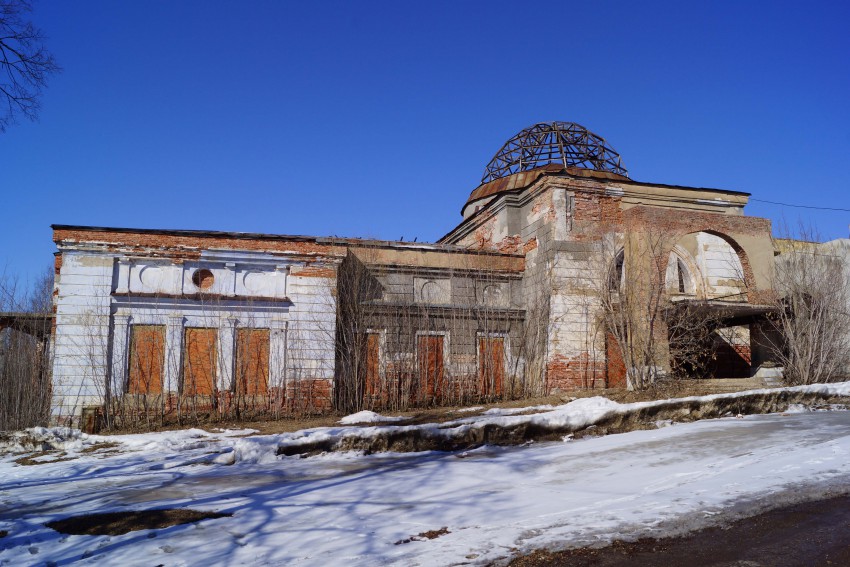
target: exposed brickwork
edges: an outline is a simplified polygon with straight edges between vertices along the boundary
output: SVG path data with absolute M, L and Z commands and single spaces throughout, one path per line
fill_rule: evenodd
M 693 211 L 689 211 L 685 214 L 671 214 L 670 210 L 644 206 L 636 206 L 623 213 L 625 224 L 634 229 L 650 227 L 654 230 L 670 234 L 670 240 L 675 241 L 678 237 L 697 232 L 704 232 L 718 236 L 727 241 L 737 254 L 741 262 L 745 284 L 749 293 L 767 290 L 758 290 L 750 260 L 746 252 L 735 239 L 736 235 L 766 237 L 770 235 L 771 227 L 769 219 Z
M 719 235 L 742 234 L 753 236 L 761 236 L 770 235 L 771 224 L 769 219 L 736 215 L 729 215 L 690 210 L 685 213 L 678 214 L 672 213 L 670 209 L 645 206 L 636 206 L 624 212 L 624 219 L 636 225 L 650 226 L 663 228 L 672 232 L 684 234 L 702 231 Z
M 140 232 L 125 232 L 98 230 L 77 230 L 56 228 L 52 239 L 57 243 L 102 243 L 109 247 L 150 249 L 148 248 L 177 249 L 183 250 L 182 258 L 198 258 L 202 249 L 227 249 L 272 252 L 284 252 L 303 255 L 343 256 L 345 251 L 344 246 L 319 243 L 314 241 L 297 239 L 289 240 L 284 237 L 272 239 L 258 238 L 238 238 L 215 235 L 204 236 L 200 235 L 183 235 Z
M 522 248 L 522 240 L 520 235 L 513 235 L 505 238 L 496 244 L 495 248 L 501 252 L 510 253 L 518 253 Z
M 473 247 L 480 249 L 493 249 L 493 230 L 495 225 L 496 219 L 495 217 L 491 217 L 474 230 L 472 235 Z
M 603 361 L 593 360 L 587 352 L 575 357 L 567 357 L 560 355 L 556 355 L 550 359 L 547 365 L 547 390 L 550 392 L 556 389 L 566 390 L 579 389 L 594 389 L 606 387 L 607 370 Z
M 286 407 L 288 411 L 297 414 L 316 414 L 328 412 L 332 409 L 332 380 L 318 379 L 303 379 L 286 384 Z
M 623 226 L 623 215 L 620 198 L 603 195 L 601 187 L 585 187 L 584 190 L 575 190 L 573 213 L 574 227 L 571 237 L 576 240 L 586 240 L 599 238 L 602 232 L 614 230 Z
M 329 267 L 306 266 L 299 268 L 293 268 L 291 272 L 291 276 L 305 277 L 328 278 L 336 278 L 336 269 Z
M 607 332 L 606 341 L 606 354 L 607 364 L 606 371 L 607 375 L 608 387 L 614 388 L 627 386 L 626 368 L 622 352 L 613 334 Z
M 539 245 L 537 237 L 534 237 L 525 242 L 523 246 L 522 253 L 527 254 L 531 251 L 537 249 Z

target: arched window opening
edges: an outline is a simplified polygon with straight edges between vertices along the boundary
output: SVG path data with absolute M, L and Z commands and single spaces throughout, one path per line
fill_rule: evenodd
M 693 295 L 695 291 L 694 283 L 691 273 L 683 259 L 674 253 L 671 253 L 669 258 L 666 279 L 666 287 L 669 292 L 685 295 Z
M 689 279 L 686 267 L 685 266 L 681 259 L 677 259 L 677 268 L 678 276 L 677 280 L 678 286 L 678 291 L 681 293 L 686 293 L 686 290 L 689 285 Z
M 612 268 L 609 279 L 609 289 L 612 291 L 618 291 L 622 289 L 624 277 L 624 250 L 620 250 L 615 258 L 614 266 Z

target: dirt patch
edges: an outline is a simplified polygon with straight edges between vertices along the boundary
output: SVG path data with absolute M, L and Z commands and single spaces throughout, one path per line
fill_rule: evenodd
M 409 543 L 415 541 L 432 540 L 437 538 L 443 535 L 450 533 L 447 527 L 443 527 L 437 530 L 430 530 L 411 537 L 406 539 L 395 542 L 395 545 L 399 545 Z
M 24 466 L 32 466 L 37 465 L 50 464 L 78 459 L 75 457 L 68 457 L 65 452 L 53 451 L 41 451 L 23 456 L 16 459 L 12 462 Z
M 101 442 L 83 448 L 80 452 L 81 454 L 104 453 L 118 452 L 119 443 L 110 442 Z
M 44 525 L 60 533 L 78 535 L 119 535 L 138 530 L 160 529 L 172 526 L 196 522 L 203 520 L 233 516 L 229 513 L 225 513 L 180 509 L 159 509 L 82 515 L 50 522 Z

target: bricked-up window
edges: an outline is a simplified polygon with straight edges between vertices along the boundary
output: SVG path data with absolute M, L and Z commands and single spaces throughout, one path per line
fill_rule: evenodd
M 131 330 L 130 349 L 127 392 L 131 394 L 162 394 L 163 382 L 163 374 L 165 355 L 165 325 L 132 325 Z
M 444 378 L 444 337 L 439 335 L 419 335 L 417 342 L 417 351 L 419 382 L 419 398 L 425 402 L 436 402 L 441 397 Z
M 366 335 L 365 347 L 366 351 L 365 362 L 365 396 L 372 397 L 379 395 L 381 391 L 380 364 L 380 334 L 371 332 Z
M 479 388 L 480 394 L 486 397 L 500 397 L 503 393 L 505 369 L 505 357 L 504 338 L 480 336 L 478 340 L 478 354 Z
M 236 369 L 236 393 L 246 395 L 266 395 L 268 391 L 270 329 L 258 329 L 242 328 L 237 330 Z
M 212 287 L 214 280 L 214 275 L 209 269 L 197 269 L 192 276 L 192 281 L 195 286 L 202 290 L 206 290 Z
M 209 328 L 186 328 L 184 332 L 184 348 L 182 386 L 181 393 L 188 396 L 201 395 L 212 395 L 214 391 L 217 363 L 217 350 L 216 345 L 217 329 Z

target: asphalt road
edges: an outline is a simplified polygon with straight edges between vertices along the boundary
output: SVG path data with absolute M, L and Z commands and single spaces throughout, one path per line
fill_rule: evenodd
M 510 565 L 516 567 L 564 566 L 577 567 L 647 567 L 651 566 L 730 567 L 850 566 L 850 495 L 823 500 L 798 504 L 737 521 L 723 527 L 704 529 L 682 537 L 659 539 L 647 539 L 632 543 L 616 542 L 612 545 L 601 549 L 576 549 L 557 552 L 541 551 L 513 560 Z

